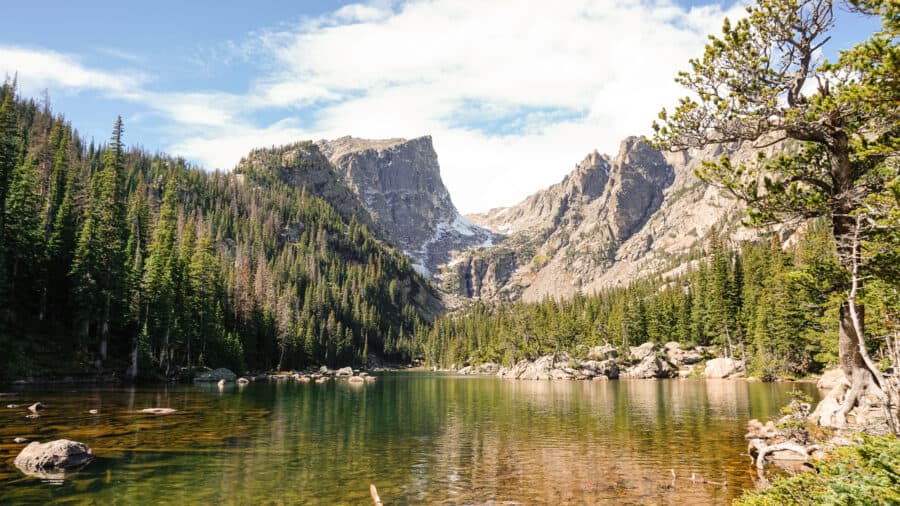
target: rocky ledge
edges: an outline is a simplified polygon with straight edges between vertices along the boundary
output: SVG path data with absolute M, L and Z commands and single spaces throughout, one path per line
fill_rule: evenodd
M 503 378 L 539 380 L 550 379 L 596 380 L 626 378 L 646 379 L 691 376 L 711 378 L 733 378 L 743 376 L 745 369 L 743 362 L 729 358 L 714 358 L 716 349 L 709 347 L 684 347 L 675 341 L 661 345 L 649 342 L 628 349 L 628 353 L 621 357 L 616 347 L 608 344 L 590 348 L 584 358 L 575 358 L 567 352 L 546 354 L 534 360 L 522 360 L 508 368 L 491 362 L 465 366 L 455 372 L 464 375 L 491 375 Z M 703 369 L 698 368 L 704 360 L 708 361 Z

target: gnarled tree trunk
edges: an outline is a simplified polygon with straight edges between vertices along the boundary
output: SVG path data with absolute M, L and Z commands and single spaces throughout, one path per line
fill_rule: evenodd
M 847 425 L 847 416 L 853 408 L 859 406 L 861 411 L 865 411 L 869 406 L 869 399 L 874 396 L 884 404 L 885 396 L 882 386 L 883 381 L 880 373 L 868 354 L 866 348 L 864 330 L 864 308 L 856 303 L 857 296 L 861 288 L 860 269 L 861 258 L 860 227 L 860 218 L 850 215 L 850 209 L 845 213 L 835 215 L 833 219 L 833 229 L 840 263 L 847 271 L 850 276 L 850 287 L 847 300 L 841 304 L 839 315 L 839 340 L 838 344 L 840 365 L 850 385 L 849 389 L 844 385 L 838 384 L 819 405 L 810 417 L 821 425 L 842 428 Z

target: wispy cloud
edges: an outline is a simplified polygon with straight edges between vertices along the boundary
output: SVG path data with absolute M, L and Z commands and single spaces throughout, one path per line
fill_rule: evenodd
M 127 93 L 137 89 L 147 80 L 147 76 L 132 72 L 112 72 L 88 67 L 80 63 L 78 57 L 72 55 L 44 49 L 36 49 L 13 46 L 0 46 L 0 72 L 11 75 L 18 74 L 18 85 L 27 93 L 33 93 L 45 89 L 62 89 L 71 91 L 92 90 L 120 93 Z
M 700 55 L 708 33 L 717 32 L 725 15 L 737 18 L 744 12 L 738 3 L 727 9 L 715 5 L 686 9 L 668 0 L 575 0 L 552 2 L 431 0 L 350 4 L 323 16 L 254 33 L 242 41 L 225 43 L 209 61 L 256 61 L 261 73 L 239 94 L 216 90 L 161 93 L 148 90 L 141 78 L 85 68 L 68 55 L 0 47 L 0 62 L 29 78 L 50 85 L 101 90 L 140 103 L 164 116 L 178 132 L 178 140 L 169 149 L 213 168 L 230 168 L 251 148 L 306 138 L 327 138 L 341 136 L 386 137 L 432 135 L 441 160 L 443 176 L 457 205 L 466 212 L 513 202 L 559 179 L 586 153 L 596 148 L 613 153 L 624 136 L 644 133 L 660 107 L 673 102 L 682 92 L 672 79 L 691 57 Z

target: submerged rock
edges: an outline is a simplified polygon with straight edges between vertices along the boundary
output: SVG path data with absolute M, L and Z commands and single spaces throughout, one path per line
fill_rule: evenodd
M 82 466 L 94 460 L 93 451 L 85 444 L 64 439 L 60 439 L 46 443 L 32 442 L 22 450 L 16 458 L 14 463 L 21 470 L 27 474 L 39 474 L 70 469 Z
M 704 372 L 704 376 L 708 379 L 717 379 L 743 376 L 745 369 L 744 362 L 742 361 L 729 358 L 718 358 L 707 361 Z
M 170 408 L 146 408 L 141 410 L 142 413 L 163 415 L 175 413 L 177 410 Z
M 42 403 L 38 402 L 37 402 L 28 407 L 28 410 L 32 412 L 33 413 L 37 413 L 45 408 Z
M 365 382 L 365 379 L 362 377 L 356 376 L 352 376 L 348 378 L 348 383 L 360 384 Z
M 22 444 L 30 442 L 30 440 L 26 438 L 21 437 L 17 437 L 15 438 L 14 438 L 13 442 L 17 444 Z
M 219 368 L 214 370 L 202 373 L 194 378 L 194 382 L 206 382 L 217 383 L 222 380 L 229 381 L 233 381 L 238 377 L 235 373 L 226 368 Z

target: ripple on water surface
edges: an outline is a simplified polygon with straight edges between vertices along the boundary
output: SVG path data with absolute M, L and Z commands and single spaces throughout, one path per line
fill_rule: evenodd
M 369 483 L 375 483 L 386 504 L 473 504 L 510 502 L 528 504 L 726 504 L 754 483 L 742 438 L 748 418 L 774 418 L 794 385 L 816 396 L 814 386 L 697 380 L 581 382 L 520 381 L 413 373 L 386 374 L 373 384 L 354 385 L 339 380 L 324 384 L 260 383 L 245 387 L 165 386 L 150 388 L 22 388 L 14 398 L 5 397 L 0 419 L 0 503 L 17 503 L 180 504 L 210 502 L 225 504 L 367 504 Z M 15 436 L 44 441 L 64 437 L 91 445 L 99 459 L 55 486 L 21 474 L 12 464 L 22 445 L 12 443 Z M 671 480 L 671 469 L 680 477 L 698 476 L 729 484 L 728 488 Z M 25 406 L 39 400 L 47 406 L 38 419 L 27 420 Z M 170 406 L 178 411 L 169 415 L 143 414 L 141 408 Z

